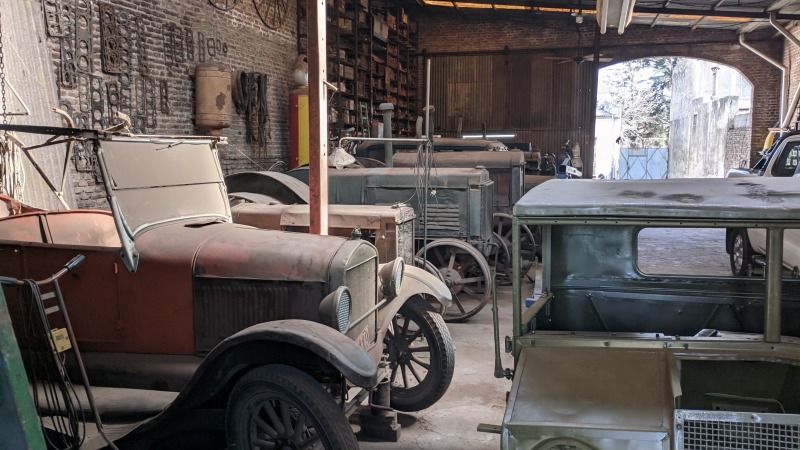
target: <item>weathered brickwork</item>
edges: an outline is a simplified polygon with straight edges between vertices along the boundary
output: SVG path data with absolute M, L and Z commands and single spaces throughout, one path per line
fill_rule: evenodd
M 780 71 L 762 59 L 738 44 L 738 36 L 735 31 L 665 27 L 629 26 L 622 36 L 612 30 L 601 36 L 600 45 L 602 54 L 614 56 L 614 63 L 646 57 L 667 56 L 691 57 L 710 60 L 737 68 L 753 85 L 752 133 L 750 137 L 751 153 L 760 150 L 769 128 L 777 123 L 780 86 Z M 581 49 L 588 55 L 593 52 L 594 28 L 591 22 L 585 22 L 579 39 L 574 26 L 563 21 L 544 20 L 536 18 L 508 20 L 508 15 L 487 15 L 430 14 L 420 17 L 419 30 L 420 48 L 432 54 L 470 55 L 488 53 L 518 52 L 543 53 L 569 49 Z M 787 65 L 792 64 L 793 87 L 800 78 L 800 69 L 797 48 L 784 50 L 784 39 L 774 38 L 775 30 L 760 30 L 746 35 L 747 42 L 775 59 L 788 58 Z
M 72 56 L 64 51 L 64 37 L 49 35 L 48 42 L 53 60 L 53 77 L 58 82 L 62 108 L 69 109 L 77 125 L 98 128 L 114 123 L 114 111 L 118 109 L 134 118 L 134 131 L 150 134 L 201 134 L 194 126 L 194 74 L 196 65 L 202 62 L 217 63 L 235 70 L 268 74 L 267 106 L 269 115 L 268 129 L 271 135 L 265 149 L 247 141 L 245 119 L 234 112 L 232 126 L 222 131 L 230 143 L 219 152 L 224 173 L 268 168 L 276 162 L 288 160 L 288 95 L 294 87 L 292 80 L 293 63 L 296 56 L 296 2 L 290 1 L 283 26 L 276 31 L 263 25 L 251 1 L 240 1 L 232 11 L 218 11 L 205 0 L 117 0 L 102 2 L 95 0 L 80 0 L 76 9 L 64 9 L 60 23 L 67 36 L 74 36 L 76 20 L 89 17 L 91 40 L 91 56 L 70 69 L 64 62 Z M 75 172 L 73 183 L 77 206 L 85 208 L 107 207 L 103 186 L 99 185 L 89 166 L 87 172 Z M 114 48 L 101 42 L 100 6 L 113 8 L 117 35 L 126 39 L 113 42 L 120 53 L 107 52 L 122 59 L 123 74 L 109 73 L 104 63 L 105 51 Z M 62 0 L 48 0 L 42 3 L 44 8 L 69 6 L 77 2 Z M 85 49 L 75 49 L 76 53 L 88 53 Z M 114 98 L 111 91 L 119 93 L 121 98 Z M 42 20 L 47 21 L 47 16 L 42 9 Z

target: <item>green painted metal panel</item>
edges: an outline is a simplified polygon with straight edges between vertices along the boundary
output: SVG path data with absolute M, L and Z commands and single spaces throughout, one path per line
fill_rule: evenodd
M 14 333 L 10 317 L 2 290 L 0 290 L 0 450 L 36 449 L 45 449 L 43 437 L 35 409 L 28 388 L 28 380 Z

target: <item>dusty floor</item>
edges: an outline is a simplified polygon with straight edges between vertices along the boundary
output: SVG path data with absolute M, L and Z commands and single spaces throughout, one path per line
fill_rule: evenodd
M 505 406 L 505 396 L 511 385 L 511 381 L 494 378 L 494 352 L 491 304 L 465 323 L 448 325 L 456 346 L 456 366 L 452 384 L 443 398 L 432 407 L 421 412 L 401 415 L 402 432 L 398 443 L 359 441 L 362 450 L 461 449 L 497 449 L 501 446 L 499 436 L 475 431 L 479 423 L 501 424 Z M 677 229 L 647 229 L 640 234 L 640 268 L 645 272 L 681 274 L 730 274 L 728 256 L 724 249 L 725 230 Z M 501 346 L 504 336 L 511 334 L 511 287 L 507 286 L 498 289 L 499 319 L 501 330 Z M 513 367 L 513 359 L 502 352 L 503 367 Z M 523 289 L 530 290 L 532 285 L 525 282 Z
M 403 426 L 399 442 L 377 442 L 361 439 L 360 444 L 362 450 L 460 449 L 471 450 L 500 448 L 500 435 L 477 432 L 478 423 L 500 424 L 505 410 L 505 397 L 511 386 L 510 380 L 494 378 L 494 337 L 490 302 L 484 309 L 465 323 L 450 323 L 449 328 L 456 346 L 456 362 L 453 380 L 446 395 L 431 408 L 414 414 L 401 414 L 400 421 Z M 658 230 L 650 229 L 640 233 L 639 264 L 641 271 L 680 274 L 730 274 L 728 257 L 724 248 L 725 230 L 664 229 Z M 498 290 L 500 337 L 501 346 L 504 337 L 511 334 L 511 286 L 501 286 Z M 510 369 L 513 365 L 513 358 L 501 352 L 502 367 Z M 107 423 L 106 431 L 115 436 L 127 427 L 116 427 Z M 90 425 L 87 429 L 94 439 L 90 442 L 101 447 L 102 443 Z M 533 288 L 533 284 L 527 282 L 522 285 L 526 296 Z M 537 292 L 541 287 L 541 281 L 537 278 Z

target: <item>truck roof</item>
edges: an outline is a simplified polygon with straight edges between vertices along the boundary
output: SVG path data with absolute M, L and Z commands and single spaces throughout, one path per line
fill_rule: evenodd
M 800 178 L 773 178 L 759 177 L 742 179 L 684 179 L 625 181 L 593 180 L 549 180 L 531 190 L 518 201 L 513 210 L 516 217 L 567 218 L 588 217 L 593 218 L 668 219 L 711 220 L 763 222 L 800 222 Z

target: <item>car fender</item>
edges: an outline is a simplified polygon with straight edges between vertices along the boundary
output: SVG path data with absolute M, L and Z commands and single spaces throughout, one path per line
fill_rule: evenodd
M 156 436 L 173 426 L 174 422 L 186 416 L 188 411 L 207 408 L 214 410 L 220 407 L 219 398 L 224 399 L 240 377 L 254 368 L 269 364 L 286 364 L 287 359 L 291 360 L 292 354 L 301 353 L 305 350 L 329 362 L 349 380 L 360 387 L 369 388 L 378 385 L 377 365 L 367 353 L 352 340 L 336 330 L 318 323 L 304 320 L 280 320 L 258 324 L 245 329 L 222 341 L 203 360 L 186 385 L 171 404 L 156 416 L 144 422 L 130 433 L 129 437 L 135 435 L 137 440 L 149 433 Z M 271 350 L 276 350 L 278 354 L 272 354 Z
M 391 320 L 400 308 L 411 298 L 417 296 L 426 301 L 430 304 L 435 301 L 446 307 L 452 306 L 452 296 L 450 291 L 446 284 L 440 279 L 421 268 L 405 265 L 403 280 L 400 291 L 395 297 L 391 299 L 387 306 L 382 309 L 380 314 L 381 330 L 387 330 Z M 436 310 L 431 305 L 430 310 Z
M 415 293 L 421 293 L 433 298 L 444 306 L 449 307 L 452 303 L 452 296 L 449 288 L 441 279 L 421 268 L 406 265 L 405 269 L 403 283 L 398 297 L 406 296 L 408 298 Z
M 292 364 L 286 360 L 294 348 L 299 352 L 306 351 L 329 363 L 348 380 L 360 387 L 369 388 L 378 385 L 377 365 L 367 352 L 347 336 L 325 325 L 315 322 L 303 320 L 280 320 L 256 324 L 229 337 L 212 349 L 202 362 L 171 407 L 188 408 L 196 407 L 212 397 L 226 386 L 230 386 L 240 376 L 254 367 L 274 363 Z

